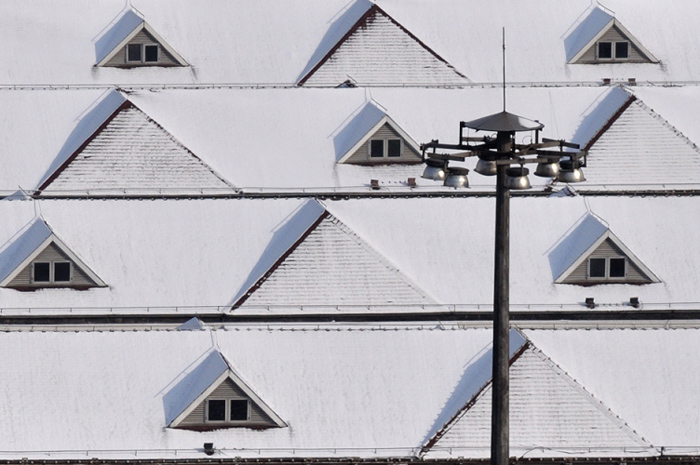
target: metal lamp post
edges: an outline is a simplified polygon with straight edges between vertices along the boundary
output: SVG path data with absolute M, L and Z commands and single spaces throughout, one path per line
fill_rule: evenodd
M 544 126 L 536 121 L 532 121 L 505 111 L 472 121 L 460 123 L 460 139 L 458 144 L 442 144 L 435 140 L 422 145 L 423 160 L 428 164 L 422 177 L 437 180 L 443 180 L 445 185 L 451 187 L 467 187 L 466 168 L 449 168 L 449 161 L 463 161 L 470 156 L 479 156 L 479 161 L 475 170 L 482 175 L 496 175 L 495 259 L 494 264 L 492 403 L 491 465 L 508 465 L 509 457 L 509 241 L 510 189 L 526 189 L 530 187 L 525 164 L 537 163 L 536 176 L 555 177 L 565 182 L 576 182 L 585 180 L 579 167 L 585 166 L 585 152 L 564 152 L 563 147 L 579 149 L 579 145 L 560 141 L 544 139 L 539 143 L 539 132 Z M 515 133 L 524 131 L 535 131 L 533 144 L 518 145 L 515 141 Z M 464 137 L 464 128 L 497 133 L 494 137 Z M 460 150 L 465 152 L 451 154 L 437 153 L 435 149 Z M 557 147 L 559 151 L 547 150 Z

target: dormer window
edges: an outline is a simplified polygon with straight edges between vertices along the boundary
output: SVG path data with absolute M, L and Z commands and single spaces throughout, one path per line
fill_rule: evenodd
M 600 60 L 625 60 L 629 58 L 629 41 L 619 41 L 615 42 L 607 41 L 602 41 L 597 43 L 597 58 Z
M 159 46 L 156 44 L 127 44 L 127 63 L 157 63 L 159 59 Z
M 401 139 L 372 139 L 369 146 L 370 150 L 369 156 L 372 158 L 385 158 L 383 157 L 396 158 L 401 157 L 402 153 L 402 144 Z
M 208 399 L 206 406 L 206 422 L 213 422 L 228 423 L 245 422 L 250 421 L 250 415 L 249 400 L 244 398 L 227 398 L 225 399 Z
M 608 257 L 604 258 L 590 258 L 588 262 L 588 274 L 589 278 L 599 278 L 603 279 L 608 278 L 625 278 L 626 274 L 626 261 L 625 257 Z
M 33 282 L 39 284 L 49 284 L 54 283 L 61 284 L 70 283 L 72 276 L 72 269 L 71 262 L 66 261 L 46 262 L 40 262 L 38 261 L 33 263 L 33 269 L 32 274 Z

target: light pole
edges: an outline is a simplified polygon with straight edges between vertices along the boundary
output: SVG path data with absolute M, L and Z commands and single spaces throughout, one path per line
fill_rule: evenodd
M 460 123 L 460 139 L 458 144 L 442 144 L 435 140 L 422 145 L 423 160 L 428 164 L 422 177 L 435 180 L 442 180 L 449 187 L 468 187 L 466 168 L 448 167 L 450 161 L 463 161 L 470 156 L 479 156 L 479 161 L 475 169 L 479 174 L 496 176 L 496 202 L 494 268 L 492 397 L 491 465 L 508 465 L 509 459 L 509 239 L 510 189 L 526 189 L 530 187 L 525 164 L 537 163 L 536 176 L 553 177 L 565 182 L 578 182 L 584 180 L 580 167 L 585 165 L 586 152 L 563 152 L 564 148 L 580 149 L 578 145 L 560 141 L 544 139 L 539 143 L 539 132 L 544 126 L 538 122 L 525 119 L 505 111 L 472 121 Z M 515 134 L 522 131 L 535 131 L 534 143 L 522 145 L 516 143 Z M 495 133 L 495 137 L 470 138 L 464 136 L 464 128 Z M 451 154 L 437 153 L 435 149 L 460 150 L 465 152 Z M 557 146 L 559 151 L 545 150 Z M 509 168 L 512 164 L 519 167 Z M 432 153 L 425 153 L 432 148 Z M 469 142 L 480 142 L 474 145 Z

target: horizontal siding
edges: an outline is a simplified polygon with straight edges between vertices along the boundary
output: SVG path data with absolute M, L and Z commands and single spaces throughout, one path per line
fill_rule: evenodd
M 608 63 L 617 61 L 628 62 L 651 62 L 642 53 L 640 49 L 633 44 L 626 36 L 625 37 L 617 26 L 613 26 L 597 41 L 602 42 L 612 42 L 629 41 L 629 58 L 622 60 L 598 60 L 596 55 L 597 51 L 597 42 L 576 62 L 578 63 Z
M 82 270 L 73 263 L 53 242 L 43 251 L 27 266 L 9 283 L 8 287 L 51 287 L 96 286 L 96 283 Z M 32 265 L 36 262 L 52 262 L 55 261 L 68 261 L 72 263 L 72 281 L 68 283 L 52 284 L 54 283 L 41 283 L 37 284 L 32 282 Z
M 250 412 L 250 419 L 249 424 L 261 425 L 265 424 L 273 426 L 275 424 L 266 413 L 245 394 L 243 390 L 238 387 L 229 377 L 223 382 L 181 422 L 181 426 L 198 425 L 205 423 L 205 405 L 208 399 L 219 398 L 239 398 L 249 400 Z M 245 425 L 242 422 L 238 422 L 237 425 Z M 214 423 L 217 425 L 222 425 L 222 423 Z
M 597 258 L 626 257 L 626 256 L 610 239 L 606 239 L 596 250 L 591 253 L 587 259 L 582 262 L 569 276 L 564 282 L 567 283 L 579 283 L 583 281 L 591 283 L 600 283 L 612 281 L 618 282 L 639 283 L 646 283 L 651 282 L 631 260 L 627 256 L 626 264 L 626 278 L 614 278 L 610 279 L 602 278 L 588 278 L 588 258 Z
M 381 164 L 394 163 L 421 162 L 421 155 L 416 151 L 388 124 L 385 124 L 380 128 L 347 159 L 346 163 L 351 164 Z M 370 157 L 370 145 L 371 141 L 377 139 L 400 139 L 402 142 L 402 150 L 401 157 L 389 157 L 387 156 L 374 158 Z
M 179 63 L 165 49 L 156 39 L 145 30 L 141 30 L 128 44 L 159 44 L 159 61 L 157 62 L 142 63 L 134 62 L 127 62 L 126 57 L 126 52 L 127 46 L 125 46 L 118 51 L 104 66 L 119 67 L 157 66 L 179 66 Z

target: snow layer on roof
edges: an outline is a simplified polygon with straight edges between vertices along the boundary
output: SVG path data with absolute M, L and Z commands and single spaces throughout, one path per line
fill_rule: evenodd
M 47 239 L 54 233 L 41 218 L 36 218 L 7 242 L 0 252 L 0 282 L 3 281 Z
M 595 36 L 605 28 L 610 22 L 614 20 L 613 16 L 596 6 L 588 14 L 564 40 L 566 51 L 566 59 L 569 61 L 593 40 Z
M 185 376 L 163 396 L 163 403 L 166 413 L 165 424 L 169 425 L 208 388 L 224 373 L 229 369 L 228 365 L 219 351 L 213 350 L 210 354 Z
M 363 138 L 375 126 L 386 116 L 385 112 L 379 108 L 373 102 L 368 101 L 357 114 L 353 115 L 349 122 L 343 127 L 333 139 L 335 149 L 336 157 L 339 160 Z
M 626 91 L 622 87 L 614 86 L 600 95 L 596 101 L 591 103 L 590 109 L 586 113 L 580 125 L 573 136 L 571 141 L 578 144 L 584 149 L 591 141 L 603 128 L 632 96 Z
M 129 9 L 113 24 L 108 27 L 102 35 L 95 43 L 95 47 L 96 63 L 99 63 L 111 52 L 139 26 L 144 22 L 144 19 L 132 9 Z
M 572 231 L 549 253 L 549 259 L 552 270 L 552 279 L 556 280 L 609 229 L 601 220 L 589 212 L 572 227 Z

